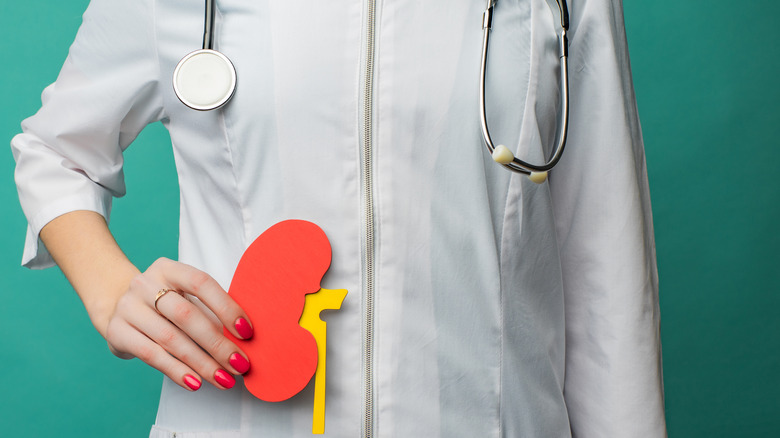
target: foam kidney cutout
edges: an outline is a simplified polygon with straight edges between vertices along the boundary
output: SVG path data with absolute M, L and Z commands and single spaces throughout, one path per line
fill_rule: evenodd
M 251 393 L 262 400 L 274 402 L 288 399 L 302 390 L 314 375 L 318 362 L 318 348 L 314 336 L 299 325 L 307 294 L 317 293 L 321 288 L 320 283 L 331 262 L 331 246 L 324 232 L 315 224 L 301 220 L 287 220 L 274 225 L 259 236 L 246 250 L 239 262 L 229 289 L 229 294 L 247 313 L 254 329 L 254 335 L 249 341 L 236 338 L 225 329 L 225 335 L 239 346 L 248 357 L 253 367 L 244 375 L 244 384 Z

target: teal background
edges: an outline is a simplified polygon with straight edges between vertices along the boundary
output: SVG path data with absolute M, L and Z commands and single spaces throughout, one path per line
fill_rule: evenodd
M 780 265 L 776 251 L 780 243 L 780 185 L 776 181 L 780 159 L 780 117 L 776 108 L 780 93 L 775 79 L 779 66 L 777 45 L 770 43 L 780 11 L 780 2 L 767 0 L 733 1 L 656 0 L 651 2 L 626 1 L 624 6 L 635 82 L 646 147 L 653 202 L 661 288 L 662 331 L 668 428 L 671 437 L 780 437 L 779 401 L 780 371 Z M 0 154 L 0 224 L 6 232 L 0 234 L 0 332 L 3 338 L 0 347 L 0 436 L 117 437 L 146 436 L 155 414 L 161 377 L 137 360 L 125 361 L 113 357 L 90 323 L 74 292 L 58 270 L 29 271 L 19 266 L 26 224 L 13 185 L 13 161 L 9 148 Z M 6 144 L 19 129 L 19 121 L 38 110 L 41 90 L 55 79 L 88 1 L 59 2 L 28 0 L 1 3 L 0 16 L 4 37 L 0 41 L 4 58 L 0 72 L 0 94 L 7 102 L 0 110 L 0 138 Z M 139 267 L 146 267 L 158 256 L 176 257 L 178 196 L 172 156 L 165 132 L 159 124 L 147 128 L 126 155 L 127 196 L 115 202 L 112 225 L 118 241 Z

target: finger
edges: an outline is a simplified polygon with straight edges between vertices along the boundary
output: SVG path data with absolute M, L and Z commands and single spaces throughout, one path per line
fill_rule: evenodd
M 158 300 L 157 309 L 164 318 L 157 318 L 147 333 L 155 333 L 151 337 L 179 359 L 193 367 L 204 376 L 214 376 L 215 381 L 226 388 L 232 387 L 234 382 L 232 376 L 226 376 L 217 369 L 219 366 L 235 374 L 242 374 L 248 371 L 250 365 L 246 356 L 232 341 L 225 337 L 221 329 L 215 326 L 209 318 L 194 304 L 177 294 L 169 293 Z M 194 354 L 190 345 L 194 342 L 195 346 L 198 354 Z M 202 368 L 195 364 L 207 365 L 207 360 L 209 367 Z
M 133 326 L 168 353 L 186 365 L 193 369 L 208 382 L 221 389 L 228 389 L 234 387 L 235 379 L 218 362 L 205 351 L 186 333 L 181 330 L 164 317 L 156 313 L 138 319 L 138 324 Z M 207 318 L 198 311 L 206 320 Z M 173 296 L 181 297 L 175 294 Z
M 197 391 L 201 386 L 202 379 L 193 369 L 171 355 L 159 345 L 141 333 L 135 327 L 123 322 L 116 325 L 116 338 L 122 341 L 114 341 L 111 348 L 136 357 L 164 374 L 177 384 L 190 391 Z
M 239 339 L 250 339 L 253 334 L 253 329 L 248 317 L 243 310 L 211 276 L 191 266 L 166 259 L 160 259 L 154 263 L 158 264 L 164 277 L 164 284 L 168 284 L 175 289 L 195 296 L 208 307 L 231 333 Z
M 221 354 L 227 359 L 219 360 L 209 355 L 189 334 L 183 331 L 162 314 L 145 306 L 141 309 L 137 309 L 127 320 L 130 325 L 161 347 L 165 351 L 186 365 L 195 370 L 198 374 L 217 387 L 223 389 L 228 389 L 234 386 L 235 380 L 225 368 L 229 369 L 237 374 L 248 370 L 248 361 L 242 356 L 236 362 L 232 356 Z M 178 294 L 173 292 L 169 295 L 189 307 L 186 311 L 194 316 L 193 321 L 206 327 L 211 327 L 213 331 L 217 331 L 210 319 L 198 308 Z M 158 309 L 163 301 L 170 301 L 171 297 L 163 300 L 164 294 L 158 301 Z

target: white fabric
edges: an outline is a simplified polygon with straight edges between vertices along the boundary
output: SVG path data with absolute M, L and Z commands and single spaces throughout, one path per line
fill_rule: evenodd
M 651 215 L 642 141 L 631 80 L 620 0 L 576 0 L 571 2 L 571 127 L 566 153 L 546 184 L 537 185 L 496 165 L 483 148 L 479 128 L 477 93 L 483 0 L 378 0 L 372 118 L 374 198 L 376 213 L 374 383 L 375 437 L 665 437 L 661 380 L 657 281 Z M 122 153 L 146 124 L 161 119 L 171 133 L 181 191 L 180 260 L 207 271 L 226 288 L 243 249 L 266 228 L 282 219 L 299 218 L 319 223 L 331 239 L 334 260 L 322 286 L 350 290 L 341 310 L 329 313 L 326 437 L 361 437 L 365 404 L 363 377 L 365 244 L 362 145 L 367 7 L 365 1 L 218 1 L 217 48 L 231 58 L 238 73 L 237 92 L 227 107 L 208 113 L 188 109 L 174 96 L 170 79 L 178 59 L 201 45 L 203 2 L 185 0 L 93 0 L 58 80 L 44 92 L 42 110 L 23 124 L 24 132 L 13 140 L 20 197 L 30 225 L 23 264 L 41 268 L 51 261 L 36 236 L 48 221 L 68 211 L 87 208 L 108 216 L 112 196 L 123 196 Z M 488 89 L 489 118 L 494 139 L 537 163 L 553 142 L 558 104 L 557 44 L 551 7 L 543 0 L 500 0 L 494 17 Z M 310 437 L 312 387 L 285 403 L 259 402 L 240 387 L 223 392 L 207 386 L 193 394 L 165 379 L 154 436 L 233 436 Z

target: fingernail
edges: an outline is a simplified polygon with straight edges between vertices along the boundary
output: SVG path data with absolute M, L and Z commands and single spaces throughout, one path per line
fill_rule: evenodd
M 197 391 L 201 386 L 201 381 L 199 380 L 195 377 L 189 374 L 186 374 L 183 379 L 185 384 L 193 391 Z
M 246 373 L 250 368 L 250 364 L 248 360 L 238 353 L 233 353 L 229 358 L 229 362 L 232 367 L 238 372 L 242 374 Z
M 214 377 L 217 383 L 224 387 L 224 388 L 228 389 L 232 388 L 235 384 L 235 380 L 231 374 L 224 370 L 220 369 L 215 372 Z
M 253 335 L 253 329 L 249 323 L 245 318 L 241 317 L 236 320 L 235 324 L 235 328 L 241 338 L 246 339 L 250 339 Z

